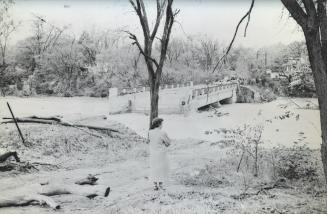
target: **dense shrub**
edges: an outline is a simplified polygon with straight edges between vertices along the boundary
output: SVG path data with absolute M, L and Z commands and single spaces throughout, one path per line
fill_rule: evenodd
M 276 161 L 276 169 L 278 176 L 283 177 L 292 180 L 299 180 L 299 179 L 312 181 L 318 179 L 317 165 L 318 167 L 318 161 L 314 152 L 305 145 L 295 145 L 291 148 L 281 147 L 274 149 L 274 153 Z

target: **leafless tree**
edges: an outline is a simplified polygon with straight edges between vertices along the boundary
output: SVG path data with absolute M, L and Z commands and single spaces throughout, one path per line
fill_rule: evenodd
M 54 47 L 57 43 L 65 28 L 62 29 L 53 25 L 49 23 L 43 18 L 37 15 L 34 15 L 35 19 L 33 22 L 34 35 L 33 38 L 34 39 L 33 44 L 29 44 L 30 48 L 34 54 L 34 58 L 38 59 L 42 58 L 43 54 L 48 50 Z M 37 61 L 35 64 L 38 65 Z
M 0 53 L 1 57 L 0 68 L 0 85 L 3 95 L 4 93 L 2 88 L 4 84 L 4 73 L 8 66 L 6 59 L 7 58 L 8 44 L 10 37 L 14 31 L 15 31 L 17 26 L 10 15 L 10 9 L 13 5 L 13 1 L 11 0 L 4 0 L 0 2 Z
M 174 0 L 156 0 L 157 11 L 154 25 L 152 31 L 150 29 L 149 22 L 147 14 L 145 5 L 143 0 L 129 0 L 129 1 L 137 15 L 139 19 L 143 34 L 144 39 L 144 43 L 143 48 L 136 35 L 130 32 L 127 32 L 134 45 L 136 45 L 140 52 L 144 57 L 148 72 L 148 76 L 150 88 L 150 99 L 151 104 L 150 117 L 150 126 L 153 119 L 158 116 L 159 88 L 160 86 L 161 76 L 166 58 L 169 41 L 172 29 L 176 15 L 179 13 L 179 10 L 173 10 L 172 7 Z M 153 55 L 153 45 L 156 38 L 160 41 L 160 55 L 158 61 Z M 158 30 L 162 19 L 165 15 L 165 19 L 163 31 L 161 38 L 157 37 Z
M 179 62 L 181 56 L 185 50 L 184 51 L 184 47 L 183 40 L 175 38 L 171 40 L 167 50 L 167 59 L 171 65 L 174 62 Z
M 0 2 L 0 47 L 2 62 L 1 62 L 3 67 L 4 66 L 6 65 L 6 55 L 7 51 L 8 41 L 10 37 L 15 30 L 17 26 L 14 22 L 10 15 L 9 10 L 13 3 L 13 2 L 9 0 L 5 0 L 5 1 Z
M 212 40 L 208 38 L 203 38 L 205 39 L 201 39 L 200 44 L 199 51 L 200 55 L 198 61 L 200 65 L 204 71 L 208 71 L 211 70 L 214 65 L 214 63 L 218 57 L 219 53 L 219 44 L 215 41 Z

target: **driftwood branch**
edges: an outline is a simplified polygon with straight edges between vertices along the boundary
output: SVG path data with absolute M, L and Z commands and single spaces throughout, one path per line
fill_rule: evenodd
M 27 117 L 25 118 L 34 119 L 47 120 L 52 121 L 61 122 L 61 121 L 60 117 L 45 117 L 33 116 L 29 116 L 31 117 Z M 8 117 L 4 117 L 2 119 L 6 120 L 10 120 L 13 118 Z
M 7 101 L 7 105 L 10 112 L 12 116 L 12 120 L 15 124 L 17 128 L 19 134 L 22 140 L 23 145 L 26 146 L 27 146 L 27 145 L 24 138 L 22 133 L 20 129 L 18 123 L 17 125 L 17 121 L 14 115 L 9 103 Z
M 87 128 L 93 130 L 100 131 L 119 132 L 118 130 L 110 128 L 104 127 L 91 126 L 87 125 L 77 124 L 73 124 L 66 122 L 61 121 L 59 122 L 55 120 L 43 119 L 24 118 L 16 118 L 17 123 L 29 123 L 48 124 L 52 124 L 65 126 L 79 128 Z M 14 121 L 13 120 L 9 120 L 1 123 L 2 124 L 14 123 Z

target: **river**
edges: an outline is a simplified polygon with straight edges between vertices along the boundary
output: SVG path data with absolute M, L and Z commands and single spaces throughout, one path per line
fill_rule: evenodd
M 220 112 L 218 117 L 213 111 L 197 112 L 191 112 L 186 115 L 160 115 L 164 120 L 164 124 L 163 128 L 172 139 L 182 139 L 193 138 L 203 140 L 216 141 L 222 136 L 213 131 L 223 128 L 230 129 L 236 128 L 245 124 L 252 125 L 262 125 L 264 129 L 262 136 L 263 146 L 268 147 L 273 147 L 279 145 L 291 146 L 295 143 L 305 143 L 311 148 L 316 149 L 320 147 L 321 141 L 319 111 L 317 108 L 317 99 L 299 98 L 279 98 L 271 103 L 253 104 L 238 104 L 222 105 L 216 112 Z M 49 97 L 37 97 L 29 98 L 7 97 L 0 99 L 0 114 L 1 118 L 11 116 L 5 102 L 9 102 L 14 112 L 16 117 L 36 115 L 41 116 L 50 116 L 59 115 L 63 116 L 64 120 L 73 121 L 88 117 L 95 117 L 103 115 L 107 116 L 107 119 L 117 121 L 124 124 L 135 131 L 142 136 L 146 137 L 149 121 L 149 116 L 144 114 L 131 113 L 112 115 L 108 115 L 108 100 L 104 98 L 75 97 L 71 98 Z M 103 123 L 106 121 L 101 121 L 98 123 Z

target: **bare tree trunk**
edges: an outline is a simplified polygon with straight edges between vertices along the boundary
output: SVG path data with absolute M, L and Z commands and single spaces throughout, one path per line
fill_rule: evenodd
M 324 60 L 322 56 L 322 52 L 319 37 L 320 37 L 319 32 L 315 31 L 316 32 L 309 32 L 305 33 L 307 47 L 308 49 L 309 58 L 312 69 L 316 87 L 316 92 L 318 96 L 319 107 L 320 111 L 321 129 L 322 136 L 321 153 L 322 160 L 324 169 L 325 177 L 327 177 L 327 145 L 326 141 L 327 137 L 327 95 L 326 97 L 327 91 L 327 67 Z M 326 181 L 327 183 L 327 178 Z
M 151 83 L 150 90 L 150 100 L 151 104 L 150 115 L 150 126 L 151 128 L 151 124 L 154 118 L 158 117 L 158 112 L 159 96 L 159 92 L 160 82 L 156 82 L 156 81 L 153 83 Z
M 151 31 L 149 27 L 149 23 L 147 15 L 145 6 L 143 0 L 129 0 L 139 18 L 143 33 L 144 39 L 144 47 L 141 46 L 137 38 L 133 33 L 127 32 L 135 45 L 137 46 L 140 52 L 144 57 L 148 72 L 149 77 L 151 106 L 150 113 L 150 128 L 153 119 L 158 116 L 158 112 L 159 90 L 162 71 L 166 58 L 168 45 L 171 32 L 175 17 L 179 12 L 179 10 L 173 11 L 172 6 L 174 0 L 162 1 L 156 0 L 157 9 L 157 13 L 156 20 L 154 26 Z M 159 37 L 156 36 L 158 31 L 159 26 L 164 13 L 166 14 L 163 32 L 160 41 L 160 58 L 158 62 L 152 55 L 152 48 L 154 39 Z
M 321 153 L 326 182 L 327 182 L 327 142 L 326 144 L 327 136 L 327 62 L 327 53 L 326 49 L 327 45 L 327 19 L 326 4 L 327 0 L 320 0 L 316 1 L 310 0 L 303 0 L 300 2 L 296 0 L 281 0 L 282 2 L 296 22 L 301 26 L 306 40 L 306 44 L 308 51 L 309 59 L 313 75 L 317 93 L 320 111 L 321 129 L 322 136 Z M 303 3 L 304 8 L 299 4 Z

